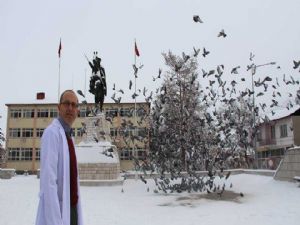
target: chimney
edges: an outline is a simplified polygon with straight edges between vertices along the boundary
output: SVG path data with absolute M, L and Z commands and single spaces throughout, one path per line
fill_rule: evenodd
M 43 92 L 38 92 L 36 95 L 36 99 L 38 100 L 42 100 L 45 99 L 45 93 Z

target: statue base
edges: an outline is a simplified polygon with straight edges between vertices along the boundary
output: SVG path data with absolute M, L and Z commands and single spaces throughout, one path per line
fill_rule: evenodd
M 76 147 L 76 151 L 78 166 L 78 170 L 80 181 L 81 186 L 103 186 L 122 185 L 123 181 L 120 176 L 120 162 L 118 152 L 116 146 L 112 145 L 110 141 L 110 126 L 109 122 L 105 120 L 105 115 L 102 113 L 92 117 L 87 117 L 85 123 L 86 134 L 82 141 Z

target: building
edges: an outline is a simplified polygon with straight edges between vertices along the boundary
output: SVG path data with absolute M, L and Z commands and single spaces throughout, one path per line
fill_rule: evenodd
M 294 146 L 300 146 L 300 108 L 298 108 L 293 111 L 282 110 L 275 113 L 273 117 L 270 121 L 261 123 L 259 126 L 257 138 L 256 142 L 256 146 L 258 161 L 258 167 L 266 169 L 275 169 L 277 168 L 287 149 Z
M 5 167 L 21 170 L 35 171 L 39 169 L 40 151 L 40 139 L 44 130 L 58 114 L 57 103 L 47 103 L 43 96 L 41 97 L 37 96 L 37 100 L 33 103 L 25 104 L 5 104 L 8 108 L 7 114 L 6 143 L 6 149 L 8 153 L 8 159 Z M 121 167 L 122 170 L 133 169 L 133 164 L 132 155 L 139 159 L 144 159 L 149 149 L 149 120 L 148 116 L 150 111 L 150 103 L 144 102 L 136 103 L 137 115 L 135 120 L 134 113 L 135 103 L 104 103 L 103 110 L 111 124 L 110 132 L 113 144 L 116 145 L 119 152 Z M 78 117 L 73 125 L 73 133 L 76 145 L 82 140 L 82 125 L 89 110 L 94 104 L 90 103 L 86 105 L 80 104 L 79 108 L 80 112 Z

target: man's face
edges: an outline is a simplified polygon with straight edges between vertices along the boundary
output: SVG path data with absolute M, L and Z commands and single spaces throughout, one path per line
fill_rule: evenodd
M 63 95 L 63 96 L 61 101 L 58 106 L 59 114 L 62 119 L 70 126 L 72 126 L 73 123 L 77 117 L 78 113 L 78 99 L 74 92 L 68 91 Z

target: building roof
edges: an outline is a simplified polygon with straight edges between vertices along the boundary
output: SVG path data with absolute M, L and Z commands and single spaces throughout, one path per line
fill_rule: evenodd
M 298 107 L 293 107 L 293 108 L 288 110 L 287 108 L 279 109 L 281 110 L 276 110 L 274 115 L 270 114 L 272 115 L 267 115 L 270 121 L 274 121 L 278 120 L 283 119 L 290 116 L 296 116 L 300 115 L 300 106 L 296 106 Z

